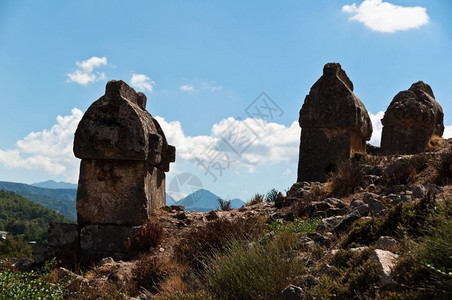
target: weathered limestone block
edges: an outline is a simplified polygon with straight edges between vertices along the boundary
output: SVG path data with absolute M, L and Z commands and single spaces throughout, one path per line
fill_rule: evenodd
M 61 248 L 63 249 L 67 247 L 78 247 L 78 228 L 77 224 L 61 223 L 55 223 L 51 222 L 53 223 L 49 223 L 47 244 L 48 246 Z
M 165 136 L 159 124 L 145 109 L 146 97 L 143 93 L 137 93 L 123 81 L 111 81 L 107 83 L 105 95 L 93 103 L 84 115 L 77 128 L 74 141 L 74 152 L 75 156 L 82 159 L 77 196 L 78 225 L 83 226 L 89 224 L 97 225 L 106 224 L 127 225 L 131 226 L 140 225 L 148 219 L 154 208 L 165 206 L 165 172 L 169 170 L 169 163 L 175 161 L 175 148 L 167 143 Z
M 345 72 L 338 63 L 327 63 L 324 68 L 322 77 L 311 87 L 310 93 L 306 97 L 299 115 L 299 123 L 302 128 L 300 143 L 300 152 L 297 181 L 326 181 L 327 173 L 334 170 L 340 160 L 348 159 L 356 153 L 364 153 L 366 148 L 366 140 L 370 139 L 372 132 L 372 125 L 368 114 L 363 104 L 353 93 L 353 85 Z
M 85 225 L 80 232 L 80 247 L 82 252 L 98 258 L 110 256 L 117 258 L 122 256 L 127 250 L 125 244 L 129 237 L 134 236 L 139 230 L 141 226 L 126 226 L 104 225 Z
M 381 148 L 382 154 L 412 154 L 425 152 L 430 140 L 434 135 L 441 136 L 444 131 L 443 118 L 444 116 L 442 108 L 434 97 L 431 87 L 423 82 L 421 81 L 415 83 L 407 90 L 399 92 L 394 98 L 390 104 L 382 120 L 383 128 L 382 133 Z
M 139 161 L 111 160 L 104 160 L 84 159 L 81 163 L 79 183 L 79 187 L 77 193 L 77 203 L 78 221 L 79 225 L 92 224 L 106 224 L 127 225 L 131 226 L 143 224 L 149 217 L 152 211 L 156 208 L 165 206 L 165 175 L 163 171 L 155 167 L 149 166 Z

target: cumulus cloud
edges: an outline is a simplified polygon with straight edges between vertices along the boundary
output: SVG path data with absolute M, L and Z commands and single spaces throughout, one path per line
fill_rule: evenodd
M 190 84 L 183 84 L 185 85 L 181 85 L 179 88 L 180 91 L 186 92 L 190 92 L 194 91 L 194 86 Z
M 364 0 L 359 6 L 354 3 L 351 5 L 346 5 L 341 8 L 343 12 L 352 14 L 349 20 L 356 20 L 372 30 L 387 33 L 393 33 L 397 31 L 402 31 L 421 27 L 429 23 L 429 17 L 426 11 L 426 8 L 418 6 L 411 7 L 401 6 L 379 0 Z
M 222 86 L 215 83 L 215 82 L 202 79 L 195 79 L 189 82 L 180 86 L 179 85 L 179 90 L 183 92 L 204 91 L 214 92 L 222 90 L 223 88 Z
M 180 121 L 167 122 L 164 118 L 156 117 L 161 126 L 164 131 L 169 143 L 176 146 L 178 156 L 177 161 L 182 161 L 195 163 L 200 168 L 220 163 L 228 167 L 246 167 L 251 173 L 256 167 L 279 163 L 283 161 L 291 161 L 296 163 L 298 159 L 298 153 L 300 133 L 300 127 L 296 121 L 289 126 L 250 118 L 242 120 L 238 120 L 231 117 L 222 120 L 212 126 L 210 135 L 189 136 L 184 133 Z
M 381 120 L 384 116 L 384 113 L 385 112 L 381 111 L 376 114 L 369 113 L 369 117 L 370 117 L 373 128 L 373 131 L 371 139 L 369 142 L 371 144 L 378 147 L 380 146 L 381 137 L 383 125 L 382 126 Z
M 447 125 L 449 126 L 445 126 L 445 129 L 443 134 L 443 138 L 447 139 L 452 138 L 452 125 Z
M 85 86 L 91 82 L 102 80 L 106 80 L 106 76 L 104 72 L 94 71 L 94 69 L 108 64 L 106 57 L 98 57 L 94 56 L 89 59 L 81 62 L 76 62 L 78 69 L 71 73 L 66 74 L 68 78 L 67 82 L 74 82 L 79 84 Z
M 0 163 L 9 168 L 19 168 L 39 170 L 53 176 L 59 176 L 63 179 L 72 182 L 76 182 L 78 177 L 79 161 L 74 156 L 72 150 L 74 135 L 77 126 L 83 115 L 82 111 L 74 107 L 69 116 L 56 116 L 57 124 L 48 129 L 38 132 L 32 132 L 22 139 L 17 141 L 15 149 L 7 150 L 0 150 Z
M 133 87 L 143 90 L 148 90 L 146 91 L 152 92 L 155 82 L 152 80 L 147 76 L 143 74 L 133 74 L 131 78 L 130 83 Z

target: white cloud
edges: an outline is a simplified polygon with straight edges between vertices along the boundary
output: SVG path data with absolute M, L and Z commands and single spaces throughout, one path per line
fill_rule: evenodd
M 155 82 L 152 80 L 147 76 L 143 74 L 133 74 L 131 78 L 130 83 L 132 86 L 142 90 L 148 90 L 146 91 L 152 92 Z
M 376 114 L 369 113 L 369 117 L 370 117 L 373 129 L 373 131 L 371 139 L 369 142 L 371 144 L 378 147 L 380 146 L 381 137 L 383 125 L 382 126 L 381 120 L 384 116 L 384 113 L 385 112 L 381 111 Z
M 217 85 L 213 82 L 211 82 L 202 80 L 200 81 L 201 87 L 201 89 L 208 90 L 212 92 L 213 92 L 217 91 L 222 90 L 222 86 L 218 85 Z
M 97 72 L 99 71 L 94 72 L 94 69 L 102 66 L 107 64 L 107 58 L 105 57 L 101 58 L 94 56 L 89 59 L 79 62 L 77 60 L 76 64 L 79 68 L 79 69 L 71 73 L 66 74 L 68 78 L 67 82 L 74 82 L 84 86 L 91 82 L 102 80 L 106 80 L 106 76 L 104 72 Z
M 351 5 L 346 5 L 341 8 L 343 12 L 352 14 L 349 20 L 356 20 L 372 30 L 380 32 L 389 33 L 417 28 L 418 28 L 429 23 L 429 17 L 426 11 L 426 8 L 418 6 L 412 7 L 404 7 L 380 0 L 364 0 L 358 7 L 355 2 Z
M 222 90 L 223 88 L 222 86 L 218 85 L 214 82 L 201 79 L 195 79 L 190 81 L 190 83 L 182 84 L 184 85 L 179 86 L 179 90 L 183 92 L 188 92 L 199 91 L 203 90 L 204 91 L 214 92 Z
M 452 125 L 449 125 L 445 126 L 445 129 L 443 134 L 443 138 L 447 139 L 452 138 Z
M 185 85 L 181 85 L 179 88 L 180 91 L 186 92 L 190 92 L 194 91 L 194 86 L 190 84 L 183 84 Z
M 300 136 L 300 128 L 297 121 L 293 122 L 289 127 L 275 123 L 270 123 L 255 119 L 237 120 L 231 117 L 222 120 L 212 126 L 211 134 L 207 135 L 193 136 L 188 136 L 184 134 L 181 123 L 177 121 L 169 122 L 160 117 L 156 117 L 166 135 L 168 142 L 176 147 L 177 159 L 178 162 L 191 162 L 198 165 L 200 161 L 206 164 L 211 163 L 216 159 L 235 167 L 246 167 L 250 173 L 255 167 L 276 164 L 283 161 L 290 161 L 294 163 L 298 162 L 298 152 Z
M 19 168 L 40 170 L 52 176 L 59 176 L 64 180 L 72 182 L 76 182 L 78 178 L 79 160 L 74 157 L 72 150 L 74 135 L 77 126 L 83 115 L 82 111 L 74 107 L 69 116 L 57 116 L 57 123 L 49 129 L 38 132 L 32 132 L 21 140 L 17 141 L 15 149 L 9 150 L 0 150 L 0 163 L 6 167 L 11 168 Z

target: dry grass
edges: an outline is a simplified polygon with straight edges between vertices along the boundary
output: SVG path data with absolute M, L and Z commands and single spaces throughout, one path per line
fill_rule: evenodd
M 336 171 L 330 174 L 329 179 L 331 190 L 332 195 L 341 197 L 349 195 L 353 193 L 357 187 L 363 187 L 364 184 L 363 177 L 360 166 L 356 161 L 352 160 L 345 160 L 338 163 Z
M 158 292 L 160 283 L 164 280 L 167 274 L 166 271 L 166 263 L 160 258 L 156 256 L 147 254 L 142 256 L 137 263 L 132 273 L 135 281 L 137 290 L 143 288 L 152 293 Z
M 264 200 L 264 196 L 260 194 L 256 193 L 247 204 L 248 205 L 254 205 L 260 203 L 262 203 Z
M 439 151 L 439 150 L 443 148 L 445 144 L 445 140 L 441 137 L 437 135 L 433 135 L 429 142 L 428 143 L 426 151 L 433 152 Z
M 266 226 L 266 218 L 262 217 L 254 217 L 246 219 L 239 219 L 231 221 L 223 218 L 213 221 L 202 227 L 194 229 L 183 238 L 175 248 L 175 257 L 178 262 L 188 265 L 195 270 L 199 270 L 203 269 L 205 259 L 215 251 L 221 251 L 228 241 L 232 239 L 250 239 L 260 234 Z
M 164 238 L 164 228 L 160 223 L 150 220 L 143 224 L 138 233 L 134 237 L 130 238 L 126 241 L 126 245 L 129 255 L 133 256 L 139 253 L 143 253 L 148 252 L 151 248 L 156 247 L 162 243 Z

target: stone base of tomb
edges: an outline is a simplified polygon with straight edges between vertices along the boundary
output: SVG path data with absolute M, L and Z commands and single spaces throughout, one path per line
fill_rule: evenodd
M 122 259 L 127 252 L 126 241 L 136 235 L 140 228 L 140 226 L 129 226 L 107 225 L 85 225 L 80 230 L 80 250 L 83 255 L 88 255 L 95 258 L 112 257 L 115 259 Z

